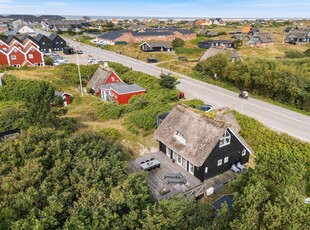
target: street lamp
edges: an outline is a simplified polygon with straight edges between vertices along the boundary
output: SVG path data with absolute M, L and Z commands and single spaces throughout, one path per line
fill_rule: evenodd
M 81 96 L 83 96 L 83 92 L 82 83 L 80 69 L 79 59 L 78 46 L 76 46 L 75 49 L 75 51 L 77 55 L 77 61 L 78 73 L 79 77 L 80 85 Z

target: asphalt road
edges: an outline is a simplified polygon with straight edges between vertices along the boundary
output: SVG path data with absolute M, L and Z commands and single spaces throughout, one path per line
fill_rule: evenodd
M 186 98 L 197 98 L 203 100 L 205 103 L 210 104 L 217 108 L 225 106 L 236 110 L 241 113 L 254 118 L 258 120 L 267 126 L 275 130 L 286 133 L 294 137 L 310 143 L 310 117 L 290 110 L 249 97 L 248 100 L 239 98 L 238 94 L 222 88 L 196 80 L 181 74 L 173 73 L 173 74 L 182 77 L 179 79 L 180 83 L 176 87 L 185 93 Z M 131 58 L 98 48 L 87 45 L 68 39 L 66 39 L 70 46 L 78 46 L 85 54 L 89 54 L 98 59 L 121 63 L 126 66 L 130 67 L 135 70 L 143 72 L 158 77 L 162 72 L 167 74 L 171 71 L 158 67 L 153 64 L 150 64 Z

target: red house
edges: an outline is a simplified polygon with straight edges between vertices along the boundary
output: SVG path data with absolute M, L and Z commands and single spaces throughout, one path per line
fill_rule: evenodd
M 6 53 L 7 52 L 4 52 L 1 48 L 0 50 L 0 65 L 4 65 L 4 66 L 9 64 L 8 57 Z
M 24 50 L 26 57 L 27 61 L 31 63 L 32 65 L 39 66 L 44 66 L 44 57 L 42 52 L 37 47 L 32 44 L 32 42 L 28 42 L 24 49 Z
M 92 93 L 96 93 L 97 95 L 101 95 L 101 92 L 100 87 L 105 84 L 119 82 L 123 82 L 121 78 L 113 71 L 109 69 L 106 69 L 99 67 L 92 77 L 89 81 L 87 85 L 88 89 L 89 87 Z
M 122 79 L 113 71 L 107 68 L 105 69 L 99 67 L 93 76 L 88 83 L 86 87 L 90 88 L 91 92 L 95 93 L 101 96 L 102 99 L 108 101 L 115 101 L 121 104 L 127 104 L 129 99 L 133 96 L 145 93 L 146 90 L 140 86 L 136 84 L 128 85 L 122 81 Z
M 40 65 L 44 66 L 44 58 L 43 53 L 39 50 L 39 46 L 33 41 L 29 38 L 26 38 L 23 43 L 17 38 L 14 36 L 10 36 L 6 41 L 0 40 L 0 65 L 11 65 L 16 67 L 25 66 L 29 66 Z
M 132 96 L 139 95 L 145 93 L 146 90 L 140 86 L 136 84 L 128 85 L 126 83 L 122 82 L 117 82 L 119 83 L 110 83 L 103 85 L 100 87 L 101 91 L 101 98 L 104 100 L 116 101 L 120 104 L 127 104 L 129 100 Z
M 7 52 L 8 48 L 9 50 L 9 46 L 10 45 L 6 44 L 6 42 L 0 39 L 0 50 L 2 50 L 6 52 Z
M 54 94 L 55 97 L 61 97 L 63 100 L 64 101 L 63 105 L 66 106 L 70 104 L 71 104 L 71 96 L 73 95 L 65 92 L 59 92 L 55 91 Z
M 22 66 L 22 65 L 26 60 L 26 58 L 24 52 L 20 49 L 14 45 L 12 44 L 9 49 L 7 53 L 8 58 L 9 62 L 9 66 L 10 65 L 18 67 Z

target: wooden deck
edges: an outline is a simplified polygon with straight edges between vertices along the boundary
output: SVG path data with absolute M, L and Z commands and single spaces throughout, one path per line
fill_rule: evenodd
M 234 173 L 230 171 L 224 173 L 203 182 L 185 170 L 179 165 L 177 163 L 173 163 L 171 159 L 162 152 L 155 152 L 135 159 L 128 162 L 128 173 L 132 173 L 136 172 L 141 171 L 140 164 L 143 160 L 145 162 L 147 159 L 154 158 L 160 161 L 160 167 L 152 170 L 148 172 L 147 181 L 149 187 L 153 196 L 157 199 L 162 199 L 167 198 L 178 193 L 183 193 L 195 197 L 200 196 L 205 194 L 208 188 L 213 187 L 220 186 L 227 183 L 227 181 L 236 177 Z M 188 183 L 184 184 L 172 183 L 168 184 L 168 180 L 164 177 L 168 173 L 179 173 L 180 171 Z M 167 194 L 163 195 L 162 194 L 164 190 Z

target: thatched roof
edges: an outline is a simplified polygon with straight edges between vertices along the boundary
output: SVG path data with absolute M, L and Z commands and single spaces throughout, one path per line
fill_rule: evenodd
M 177 104 L 157 129 L 154 136 L 158 140 L 176 152 L 196 166 L 201 166 L 219 141 L 225 131 L 230 126 L 223 121 L 218 120 L 208 116 L 206 114 L 182 104 Z M 175 135 L 177 131 L 181 133 L 186 141 L 186 144 L 179 142 Z
M 223 107 L 223 108 L 215 110 L 216 114 L 216 119 L 223 121 L 235 132 L 233 133 L 238 133 L 242 130 L 241 129 L 231 110 L 227 107 Z
M 210 47 L 203 55 L 200 60 L 201 61 L 203 61 L 209 58 L 219 54 L 224 54 L 228 53 L 228 55 L 232 58 L 241 58 L 241 56 L 239 52 L 235 49 L 234 48 L 220 47 Z
M 87 87 L 93 89 L 97 94 L 100 90 L 100 86 L 104 84 L 104 83 L 111 73 L 112 72 L 111 70 L 107 70 L 100 67 L 98 67 L 98 68 L 92 77 L 89 81 L 87 85 Z

